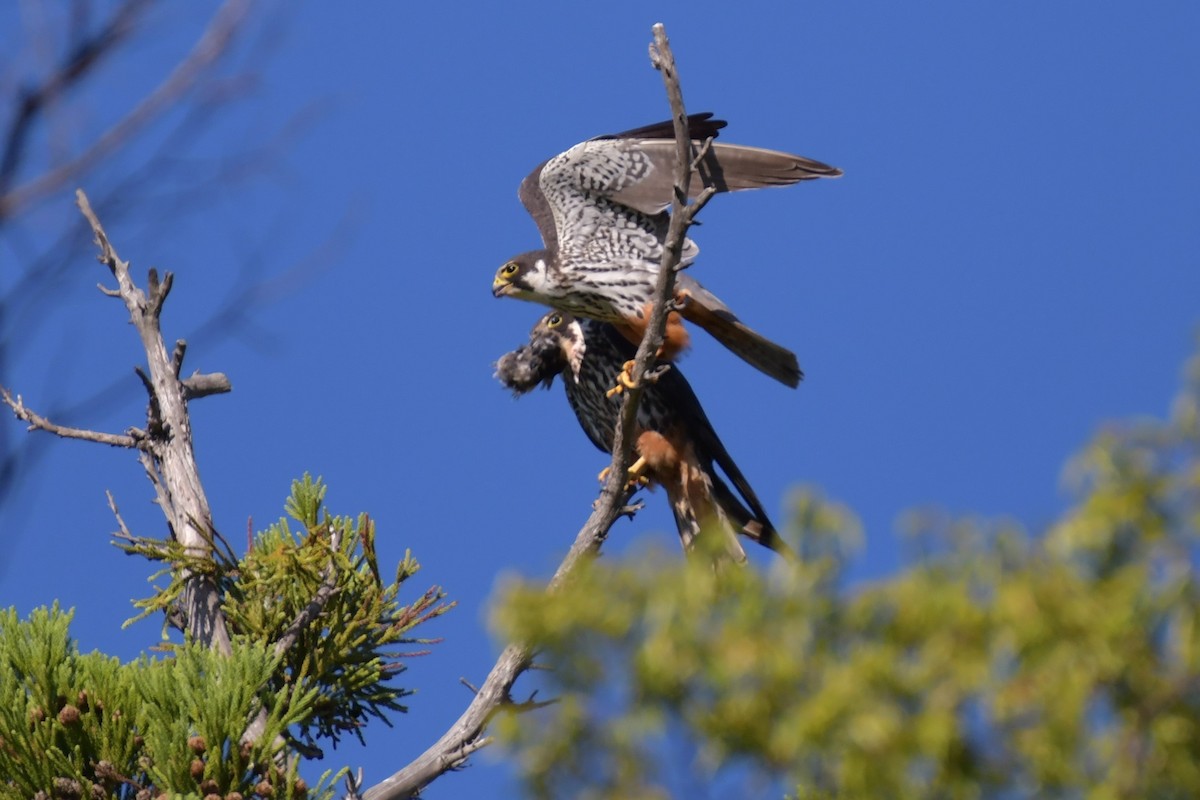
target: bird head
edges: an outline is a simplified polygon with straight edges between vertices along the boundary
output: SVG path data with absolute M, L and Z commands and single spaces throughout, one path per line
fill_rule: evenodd
M 548 253 L 544 251 L 532 251 L 518 255 L 511 259 L 498 269 L 494 277 L 492 291 L 494 296 L 499 297 L 507 295 L 523 299 L 537 299 L 535 296 L 544 285 L 548 268 L 547 263 Z
M 530 331 L 530 348 L 536 352 L 548 353 L 556 350 L 559 360 L 559 371 L 569 366 L 574 380 L 578 381 L 586 347 L 583 329 L 579 320 L 569 313 L 557 310 L 552 310 L 540 319 Z M 549 362 L 549 355 L 543 357 Z

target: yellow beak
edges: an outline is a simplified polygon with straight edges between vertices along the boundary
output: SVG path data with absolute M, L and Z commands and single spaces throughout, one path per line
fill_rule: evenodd
M 511 293 L 517 289 L 506 279 L 496 275 L 493 281 L 492 292 L 495 297 L 499 297 Z

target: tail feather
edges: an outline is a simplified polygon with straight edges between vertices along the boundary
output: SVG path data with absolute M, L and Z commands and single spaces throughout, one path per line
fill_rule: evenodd
M 738 524 L 728 518 L 720 503 L 714 501 L 712 480 L 700 465 L 689 461 L 680 463 L 670 476 L 660 476 L 660 483 L 666 491 L 684 552 L 695 553 L 698 538 L 703 535 L 718 535 L 722 537 L 719 547 L 714 543 L 713 551 L 718 561 L 728 561 L 740 564 L 747 560 L 746 554 L 736 534 Z
M 698 464 L 687 460 L 680 465 L 680 485 L 670 500 L 678 527 L 682 517 L 688 524 L 688 535 L 693 543 L 696 536 L 705 534 L 721 536 L 720 547 L 714 547 L 722 561 L 727 559 L 736 563 L 744 563 L 747 559 L 745 552 L 736 534 L 738 526 L 727 515 L 724 507 L 715 499 L 713 477 Z M 680 527 L 681 539 L 685 534 L 684 528 Z
M 704 329 L 725 347 L 748 363 L 769 376 L 794 389 L 803 377 L 797 358 L 793 352 L 761 335 L 741 322 L 723 303 L 694 280 L 685 275 L 680 275 L 677 280 L 684 301 L 680 313 L 685 319 L 698 325 Z
M 715 473 L 712 477 L 714 502 L 731 522 L 738 532 L 762 546 L 766 547 L 793 561 L 798 561 L 798 555 L 781 537 L 764 513 L 759 519 L 749 512 L 730 489 Z

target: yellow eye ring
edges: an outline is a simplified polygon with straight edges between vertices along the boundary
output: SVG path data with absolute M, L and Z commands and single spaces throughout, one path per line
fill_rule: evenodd
M 561 314 L 555 313 L 546 318 L 546 328 L 552 329 L 557 327 L 562 324 L 563 320 Z
M 509 277 L 516 274 L 519 270 L 519 266 L 514 262 L 510 262 L 501 267 L 500 274 L 505 277 Z

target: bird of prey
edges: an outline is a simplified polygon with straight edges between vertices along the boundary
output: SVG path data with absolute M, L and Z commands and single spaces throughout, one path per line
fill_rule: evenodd
M 736 532 L 791 558 L 795 555 L 777 533 L 755 493 L 717 435 L 686 378 L 674 367 L 646 386 L 638 410 L 635 431 L 635 449 L 638 459 L 630 469 L 631 477 L 641 476 L 665 489 L 684 548 L 690 551 L 702 529 L 722 531 L 723 540 L 719 549 L 738 562 L 746 560 Z M 561 372 L 569 403 L 588 438 L 602 451 L 611 452 L 622 401 L 605 392 L 615 371 L 635 354 L 636 347 L 625 339 L 614 326 L 555 310 L 544 316 L 532 329 L 528 343 L 498 359 L 495 376 L 517 395 L 527 393 L 540 384 L 548 387 Z M 713 468 L 718 466 L 737 490 L 736 495 Z
M 673 191 L 674 129 L 670 121 L 585 141 L 541 164 L 520 184 L 519 197 L 539 228 L 545 248 L 520 254 L 504 264 L 494 276 L 493 294 L 533 301 L 583 317 L 610 322 L 631 342 L 640 342 L 644 334 L 664 246 Z M 676 284 L 677 313 L 670 316 L 661 356 L 670 360 L 688 345 L 688 335 L 678 316 L 699 325 L 745 361 L 784 384 L 795 387 L 803 376 L 793 353 L 749 328 L 721 301 L 688 275 L 678 274 Z M 722 192 L 793 184 L 805 180 L 841 176 L 841 170 L 801 156 L 747 146 L 712 142 L 697 165 L 697 177 L 691 181 L 690 194 L 695 198 L 706 185 Z M 689 116 L 689 130 L 697 149 L 728 123 L 706 113 Z M 684 244 L 681 265 L 693 263 L 700 249 L 688 238 Z

